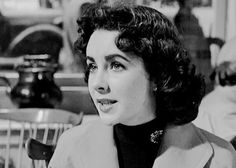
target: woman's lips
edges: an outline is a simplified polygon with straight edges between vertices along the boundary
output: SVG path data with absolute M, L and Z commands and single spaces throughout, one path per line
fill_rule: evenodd
M 113 104 L 114 104 L 118 101 L 110 99 L 109 99 L 97 99 L 98 107 L 99 110 L 105 113 L 109 112 L 112 108 Z

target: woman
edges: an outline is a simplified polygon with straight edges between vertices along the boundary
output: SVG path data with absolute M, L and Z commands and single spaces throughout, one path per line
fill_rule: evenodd
M 85 16 L 78 22 L 79 28 L 79 35 L 76 45 L 77 50 L 83 53 L 86 61 L 87 69 L 85 76 L 88 83 L 89 92 L 98 112 L 102 122 L 98 121 L 76 127 L 68 131 L 61 136 L 54 154 L 50 163 L 50 168 L 135 168 L 141 167 L 166 168 L 188 168 L 192 167 L 201 168 L 232 168 L 236 166 L 236 155 L 231 145 L 225 141 L 211 134 L 197 128 L 190 122 L 196 118 L 198 106 L 203 94 L 204 88 L 202 77 L 195 74 L 194 67 L 190 64 L 178 38 L 175 28 L 169 20 L 156 10 L 147 7 L 118 5 L 111 7 L 92 5 L 87 10 Z

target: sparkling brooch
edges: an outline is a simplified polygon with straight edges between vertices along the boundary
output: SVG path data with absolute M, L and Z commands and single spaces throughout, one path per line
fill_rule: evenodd
M 153 143 L 158 144 L 160 140 L 161 136 L 162 136 L 164 131 L 162 130 L 157 130 L 151 134 L 150 137 L 150 141 Z

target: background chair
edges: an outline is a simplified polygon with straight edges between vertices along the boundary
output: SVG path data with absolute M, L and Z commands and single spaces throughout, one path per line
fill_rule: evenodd
M 29 157 L 34 160 L 41 160 L 45 161 L 46 165 L 47 168 L 48 166 L 48 164 L 54 152 L 56 145 L 53 145 L 45 144 L 39 141 L 32 138 L 29 138 L 26 142 L 26 149 Z M 97 115 L 84 115 L 83 118 L 83 122 L 89 122 L 95 120 L 96 120 L 100 117 Z
M 52 147 L 56 144 L 58 139 L 62 132 L 72 127 L 72 126 L 80 124 L 82 121 L 83 113 L 77 114 L 68 111 L 57 109 L 26 108 L 20 109 L 0 109 L 0 163 L 0 167 L 4 165 L 5 168 L 13 168 L 41 167 L 45 167 L 45 163 L 42 161 L 33 161 L 27 156 L 27 152 L 24 146 L 27 139 L 32 138 L 42 143 L 47 144 Z
M 40 142 L 32 138 L 29 138 L 26 142 L 26 148 L 28 156 L 33 160 L 38 160 L 38 161 L 40 160 L 45 161 L 46 165 L 47 168 L 49 163 L 49 162 L 54 152 L 54 150 L 56 146 L 54 145 L 48 145 Z

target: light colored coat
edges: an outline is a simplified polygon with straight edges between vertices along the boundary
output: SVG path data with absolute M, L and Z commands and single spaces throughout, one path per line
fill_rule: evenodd
M 168 127 L 164 137 L 163 142 L 161 145 L 160 155 L 156 158 L 154 163 L 153 168 L 236 168 L 236 154 L 232 146 L 228 142 L 205 131 L 199 129 L 190 123 L 182 126 Z M 113 137 L 113 127 L 104 125 L 100 122 L 94 122 L 93 120 L 90 124 L 78 126 L 66 132 L 61 136 L 54 154 L 49 165 L 50 168 L 119 168 L 117 152 Z

